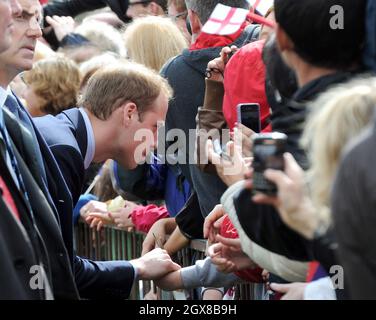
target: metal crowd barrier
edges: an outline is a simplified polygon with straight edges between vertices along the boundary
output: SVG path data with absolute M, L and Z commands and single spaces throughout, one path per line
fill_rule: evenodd
M 76 233 L 75 246 L 78 255 L 90 259 L 99 261 L 108 260 L 131 260 L 141 257 L 142 243 L 145 235 L 138 232 L 129 232 L 109 227 L 105 227 L 99 232 L 90 228 L 87 224 L 80 222 L 76 228 Z M 183 267 L 190 266 L 196 261 L 205 257 L 206 241 L 202 240 L 192 240 L 190 245 L 177 253 L 173 259 Z M 254 284 L 245 284 L 236 286 L 235 295 L 235 299 L 240 300 L 253 300 L 260 299 L 260 285 Z M 138 300 L 143 299 L 146 293 L 153 289 L 153 284 L 149 281 L 141 281 L 134 285 L 129 299 L 134 300 Z M 172 293 L 163 291 L 158 289 L 154 289 L 159 299 L 166 300 L 171 300 L 177 297 Z M 184 291 L 184 295 L 187 300 L 195 300 L 199 299 L 200 293 L 196 290 Z

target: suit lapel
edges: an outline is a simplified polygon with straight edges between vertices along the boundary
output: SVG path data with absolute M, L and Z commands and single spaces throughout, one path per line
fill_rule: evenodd
M 4 108 L 4 121 L 7 128 L 9 134 L 13 141 L 16 145 L 20 153 L 28 156 L 24 158 L 29 169 L 35 178 L 36 181 L 42 190 L 44 188 L 44 184 L 41 177 L 42 177 L 41 171 L 38 162 L 33 146 L 34 142 L 31 134 L 18 120 L 11 112 Z
M 55 206 L 44 181 L 42 178 L 41 169 L 38 162 L 33 144 L 36 144 L 33 140 L 32 136 L 28 130 L 21 124 L 18 121 L 12 113 L 5 109 L 4 112 L 4 120 L 9 134 L 16 148 L 20 154 L 28 169 L 32 175 L 39 188 L 42 190 L 44 195 L 48 201 L 58 223 L 60 223 L 60 219 Z

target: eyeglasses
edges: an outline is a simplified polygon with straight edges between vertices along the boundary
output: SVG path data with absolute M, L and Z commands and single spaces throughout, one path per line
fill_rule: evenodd
M 146 0 L 144 1 L 138 1 L 131 3 L 131 1 L 128 5 L 128 6 L 132 6 L 140 4 L 147 4 L 153 1 Z

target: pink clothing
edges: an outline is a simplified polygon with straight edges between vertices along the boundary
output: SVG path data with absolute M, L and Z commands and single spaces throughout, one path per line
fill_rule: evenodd
M 169 216 L 166 206 L 159 207 L 155 205 L 149 205 L 147 206 L 138 206 L 133 210 L 131 215 L 133 224 L 135 225 L 136 230 L 147 233 L 155 222 L 161 219 L 170 217 Z

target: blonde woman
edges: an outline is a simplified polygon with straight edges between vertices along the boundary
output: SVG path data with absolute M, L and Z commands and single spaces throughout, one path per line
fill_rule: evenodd
M 23 94 L 23 98 L 26 102 L 27 107 L 32 117 L 37 117 L 49 114 L 55 115 L 66 109 L 76 106 L 78 93 L 80 84 L 80 72 L 77 65 L 72 61 L 63 57 L 58 56 L 39 61 L 35 63 L 33 69 L 23 74 L 22 77 L 27 87 Z
M 149 16 L 147 17 L 139 18 L 129 25 L 125 31 L 123 37 L 128 57 L 131 60 L 142 64 L 159 72 L 162 66 L 171 58 L 181 53 L 187 46 L 187 41 L 175 23 L 171 21 L 171 19 L 160 17 Z

